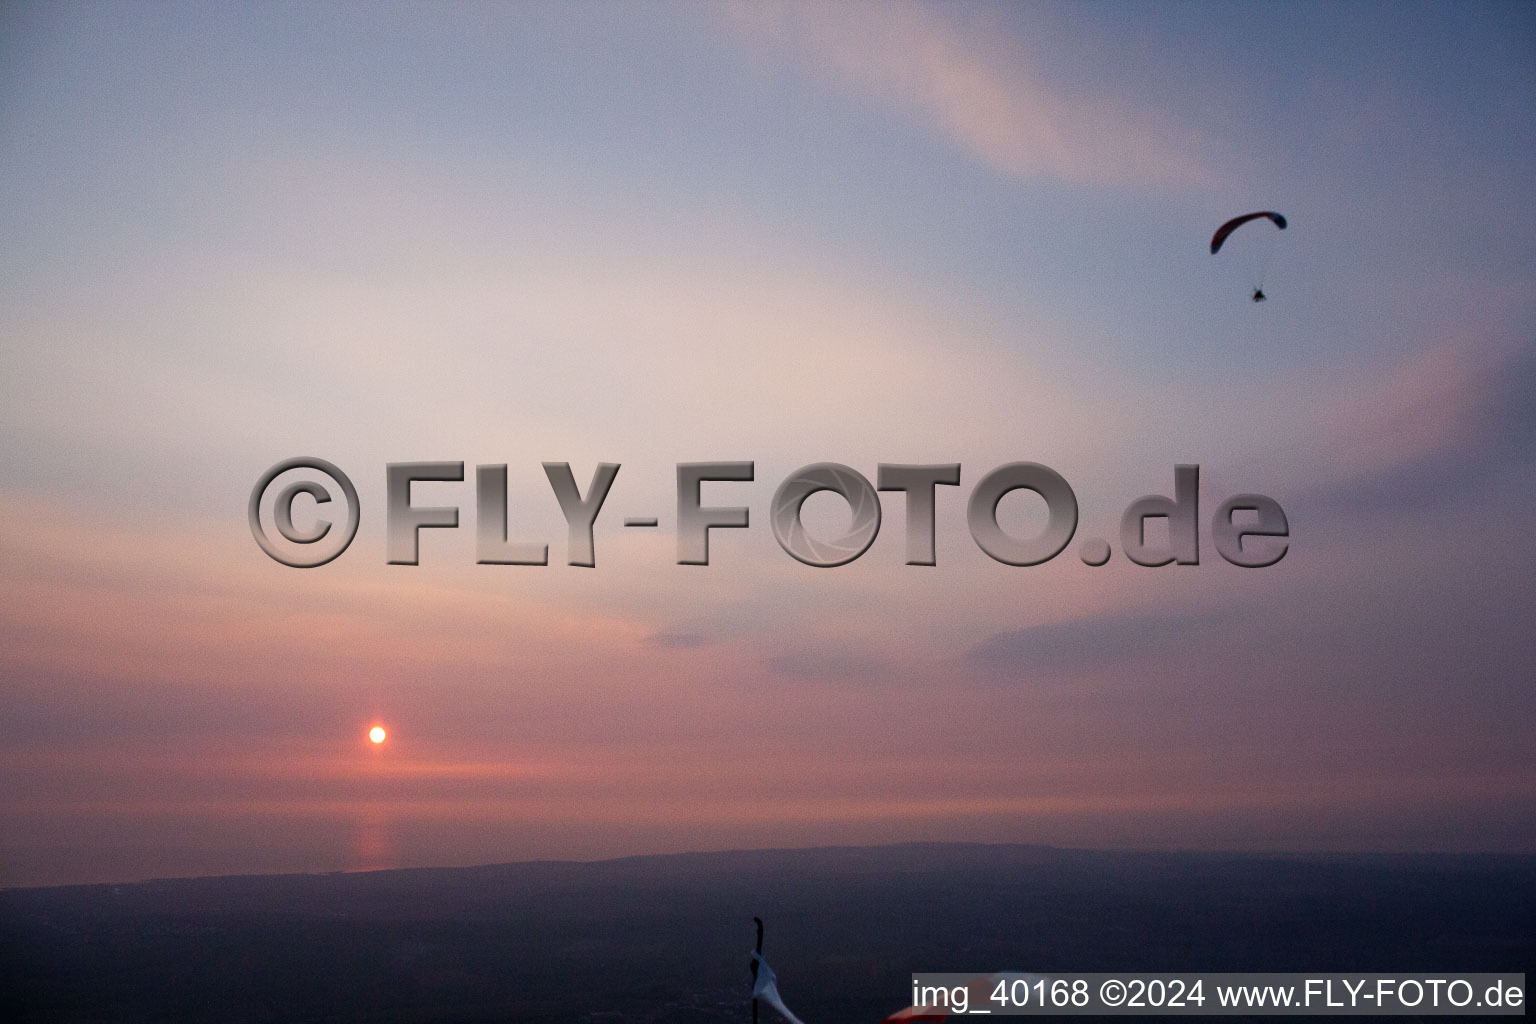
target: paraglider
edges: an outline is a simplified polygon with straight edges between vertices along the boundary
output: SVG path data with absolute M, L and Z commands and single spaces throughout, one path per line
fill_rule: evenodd
M 1249 222 L 1261 219 L 1269 219 L 1280 231 L 1287 228 L 1287 220 L 1281 213 L 1270 211 L 1258 211 L 1233 218 L 1219 226 L 1211 238 L 1210 251 L 1212 255 L 1217 254 L 1228 238 L 1236 229 Z M 1252 298 L 1255 303 L 1266 301 L 1262 286 L 1262 277 L 1269 261 L 1266 257 L 1254 276 Z

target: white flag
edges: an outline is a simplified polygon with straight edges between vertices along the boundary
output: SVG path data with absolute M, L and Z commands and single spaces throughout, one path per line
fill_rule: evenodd
M 775 974 L 760 954 L 754 952 L 750 955 L 758 965 L 758 970 L 752 996 L 767 1003 L 780 1013 L 791 1024 L 804 1024 L 784 1004 L 778 992 L 775 982 Z

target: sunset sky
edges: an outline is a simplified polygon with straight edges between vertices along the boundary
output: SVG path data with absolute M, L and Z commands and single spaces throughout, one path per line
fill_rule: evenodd
M 952 840 L 1133 848 L 1536 851 L 1536 289 L 1536 9 L 1529 4 L 723 4 L 8 4 L 0 27 L 0 885 L 611 856 L 701 849 Z M 797 467 L 830 460 L 875 478 L 878 463 L 961 463 L 962 485 L 938 490 L 936 567 L 904 565 L 904 498 L 886 493 L 880 538 L 852 565 L 811 569 L 780 550 L 767 521 L 774 488 Z M 263 555 L 245 521 L 250 488 L 270 465 L 301 454 L 333 461 L 358 485 L 362 525 L 351 548 L 324 568 L 293 570 Z M 1028 569 L 991 561 L 965 531 L 965 500 L 983 474 L 1012 460 L 1045 463 L 1070 481 L 1082 510 L 1076 540 L 1053 562 Z M 1120 512 L 1139 495 L 1171 493 L 1178 463 L 1201 465 L 1201 565 L 1140 568 L 1118 550 Z M 385 464 L 462 460 L 466 481 L 416 485 L 416 504 L 459 506 L 460 529 L 422 531 L 420 566 L 385 564 Z M 705 504 L 750 506 L 752 527 L 712 533 L 709 567 L 676 565 L 676 464 L 753 460 L 754 482 L 706 484 Z M 1242 491 L 1273 496 L 1290 518 L 1290 552 L 1277 566 L 1239 570 L 1215 554 L 1209 515 Z M 548 567 L 475 565 L 475 464 L 507 463 L 513 538 L 549 543 Z M 595 568 L 566 565 L 566 526 L 540 463 L 568 462 L 584 490 L 598 461 L 622 466 L 597 523 Z M 1262 208 L 1284 212 L 1288 231 L 1252 224 L 1212 257 L 1209 235 L 1227 217 Z M 1023 492 L 1004 500 L 999 521 L 1023 535 L 1040 519 Z M 1260 241 L 1273 247 L 1260 305 L 1247 274 Z M 1102 569 L 1076 557 L 1090 536 L 1116 544 Z M 807 523 L 837 526 L 835 498 L 808 502 Z

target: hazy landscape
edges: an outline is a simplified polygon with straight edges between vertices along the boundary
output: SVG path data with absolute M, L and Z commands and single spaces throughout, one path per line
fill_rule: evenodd
M 756 913 L 767 920 L 765 955 L 775 967 L 786 1002 L 807 1021 L 876 1021 L 902 1007 L 911 971 L 1270 970 L 1525 970 L 1536 950 L 1536 858 L 1525 856 L 1358 856 L 1100 852 L 1013 845 L 917 845 L 719 853 L 340 874 L 226 877 L 0 891 L 0 1019 L 22 1021 L 707 1021 L 749 1020 L 747 959 Z

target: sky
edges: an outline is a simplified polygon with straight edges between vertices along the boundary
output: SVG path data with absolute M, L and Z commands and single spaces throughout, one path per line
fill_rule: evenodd
M 0 886 L 934 839 L 1144 849 L 1536 851 L 1536 587 L 1536 213 L 1536 11 L 1526 4 L 648 4 L 8 4 L 0 18 L 0 525 Z M 879 463 L 962 464 L 961 486 L 937 489 L 937 565 L 904 565 L 904 496 L 886 492 L 882 530 L 867 554 L 836 569 L 801 565 L 776 543 L 767 512 L 780 481 L 816 462 L 844 463 L 874 481 Z M 297 455 L 328 459 L 356 482 L 362 526 L 345 554 L 314 570 L 279 565 L 253 542 L 245 503 L 267 467 Z M 993 468 L 1019 460 L 1050 466 L 1070 483 L 1081 511 L 1074 543 L 1044 566 L 1010 567 L 981 552 L 964 525 L 970 490 Z M 1138 566 L 1119 549 L 1119 515 L 1138 496 L 1173 493 L 1176 464 L 1200 465 L 1200 565 Z M 422 530 L 419 566 L 386 564 L 386 464 L 464 461 L 466 481 L 415 484 L 413 502 L 460 508 L 459 530 Z M 754 481 L 705 483 L 704 504 L 749 507 L 751 527 L 711 532 L 709 566 L 676 564 L 676 465 L 751 460 Z M 1290 523 L 1286 558 L 1265 569 L 1235 568 L 1216 555 L 1209 515 L 1241 492 L 1272 496 Z M 507 464 L 511 537 L 550 544 L 549 566 L 476 565 L 474 466 Z M 567 566 L 566 528 L 540 463 L 567 462 L 583 490 L 599 461 L 621 465 L 595 528 L 595 567 Z M 1016 490 L 997 508 L 1001 527 L 1027 537 L 1045 521 L 1038 498 Z M 1289 228 L 1251 223 L 1212 257 L 1210 233 L 1231 215 L 1280 210 Z M 806 501 L 806 528 L 834 537 L 850 513 L 826 492 Z M 1077 558 L 1080 540 L 1104 537 L 1116 550 L 1103 568 Z

